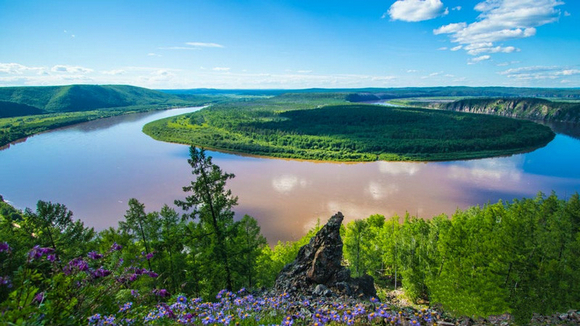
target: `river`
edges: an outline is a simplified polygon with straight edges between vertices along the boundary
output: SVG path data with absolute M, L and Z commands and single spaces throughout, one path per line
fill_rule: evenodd
M 442 213 L 450 215 L 456 210 L 495 201 L 534 196 L 540 191 L 548 194 L 554 190 L 562 199 L 580 191 L 580 139 L 559 133 L 546 147 L 525 154 L 477 160 L 423 163 L 419 162 L 327 163 L 261 158 L 213 152 L 208 152 L 223 170 L 237 176 L 227 184 L 239 198 L 239 204 L 235 209 L 237 218 L 247 214 L 256 218 L 269 242 L 294 240 L 300 237 L 320 219 L 323 224 L 334 212 L 343 211 L 346 222 L 376 214 L 388 216 L 410 213 L 426 219 Z M 133 197 L 144 203 L 147 211 L 159 210 L 165 202 L 172 207 L 173 200 L 186 197 L 181 189 L 192 180 L 191 169 L 187 162 L 188 146 L 155 141 L 141 132 L 142 125 L 155 120 L 200 109 L 191 108 L 114 117 L 85 123 L 37 135 L 0 151 L 0 195 L 18 208 L 34 207 L 39 199 L 64 204 L 87 225 L 100 230 L 117 225 L 127 209 L 127 201 Z M 567 126 L 567 134 L 578 135 L 578 128 Z M 555 126 L 556 132 L 565 127 Z

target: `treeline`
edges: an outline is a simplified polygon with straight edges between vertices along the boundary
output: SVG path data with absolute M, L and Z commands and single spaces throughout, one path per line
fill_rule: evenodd
M 547 127 L 530 122 L 504 118 L 412 108 L 388 108 L 370 105 L 321 105 L 328 94 L 322 94 L 318 102 L 301 94 L 287 94 L 280 97 L 254 102 L 219 105 L 187 115 L 160 120 L 146 125 L 142 131 L 159 140 L 189 144 L 230 151 L 277 157 L 317 160 L 349 161 L 402 160 L 441 160 L 464 159 L 513 154 L 543 146 L 553 139 L 554 133 Z
M 540 194 L 535 198 L 496 203 L 456 212 L 451 218 L 441 215 L 429 220 L 408 216 L 401 218 L 396 216 L 386 220 L 383 216 L 375 215 L 367 219 L 350 222 L 344 231 L 345 255 L 352 272 L 358 275 L 367 273 L 375 277 L 379 284 L 393 283 L 396 276 L 409 296 L 415 300 L 428 300 L 431 305 L 441 304 L 446 310 L 460 315 L 477 316 L 495 315 L 510 312 L 522 324 L 528 323 L 533 313 L 546 315 L 578 308 L 580 304 L 580 247 L 580 198 L 577 193 L 566 199 L 558 199 L 555 194 L 548 196 Z

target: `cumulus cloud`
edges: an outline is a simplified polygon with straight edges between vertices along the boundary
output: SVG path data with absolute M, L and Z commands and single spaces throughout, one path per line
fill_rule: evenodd
M 495 43 L 536 36 L 536 27 L 557 21 L 562 13 L 556 8 L 564 3 L 558 0 L 487 0 L 477 4 L 474 9 L 480 12 L 476 22 L 470 23 L 462 22 L 445 25 L 433 30 L 434 35 L 449 34 L 452 42 L 462 44 L 469 55 L 478 56 L 483 53 L 511 53 L 519 50 L 512 46 L 495 45 Z
M 448 9 L 444 7 L 443 3 L 439 0 L 398 0 L 392 4 L 388 12 L 383 15 L 383 18 L 388 15 L 393 20 L 398 20 L 410 22 L 417 22 L 431 19 L 448 14 Z

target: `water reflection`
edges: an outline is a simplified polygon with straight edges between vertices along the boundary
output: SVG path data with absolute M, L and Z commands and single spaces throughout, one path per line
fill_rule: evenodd
M 562 197 L 580 191 L 580 170 L 576 167 L 580 159 L 580 140 L 559 134 L 549 145 L 530 153 L 512 156 L 478 160 L 428 163 L 404 162 L 380 162 L 351 164 L 322 163 L 250 157 L 214 152 L 207 152 L 223 170 L 236 175 L 228 184 L 234 194 L 239 197 L 239 205 L 235 209 L 238 218 L 248 214 L 256 218 L 270 243 L 298 239 L 319 220 L 323 223 L 338 210 L 345 214 L 346 222 L 376 214 L 404 216 L 406 212 L 426 218 L 479 204 L 534 196 L 539 191 L 549 193 L 553 190 Z M 140 132 L 146 122 L 185 111 L 153 113 L 96 121 L 36 136 L 0 152 L 0 194 L 20 208 L 33 207 L 39 199 L 63 203 L 89 225 L 101 229 L 117 225 L 127 210 L 127 201 L 134 197 L 145 203 L 148 211 L 161 209 L 162 205 L 186 197 L 181 189 L 191 181 L 191 169 L 187 162 L 189 147 L 155 141 Z

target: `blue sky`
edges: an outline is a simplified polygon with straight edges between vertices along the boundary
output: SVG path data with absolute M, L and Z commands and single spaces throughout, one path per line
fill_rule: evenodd
M 381 1 L 271 0 L 190 0 L 173 1 L 129 0 L 79 0 L 75 1 L 43 0 L 0 0 L 0 86 L 87 84 L 127 84 L 152 88 L 277 88 L 290 89 L 315 87 L 336 88 L 434 86 L 455 86 L 580 87 L 580 0 L 388 0 Z

